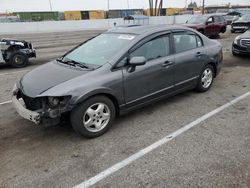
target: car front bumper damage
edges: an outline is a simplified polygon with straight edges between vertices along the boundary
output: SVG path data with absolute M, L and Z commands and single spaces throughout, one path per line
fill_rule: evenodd
M 22 117 L 26 119 L 35 123 L 35 124 L 39 124 L 41 121 L 41 116 L 38 112 L 32 111 L 27 109 L 23 103 L 19 100 L 18 100 L 16 95 L 13 95 L 12 98 L 12 103 L 15 109 L 21 117 Z

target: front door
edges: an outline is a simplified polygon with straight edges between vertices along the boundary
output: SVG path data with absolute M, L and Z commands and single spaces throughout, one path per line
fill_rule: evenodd
M 173 74 L 174 56 L 170 54 L 170 37 L 169 33 L 164 35 L 161 35 L 143 43 L 129 54 L 129 58 L 134 57 L 145 57 L 147 61 L 145 65 L 138 66 L 132 67 L 128 65 L 123 68 L 124 90 L 125 99 L 127 108 L 138 105 L 156 98 L 167 94 L 173 90 Z

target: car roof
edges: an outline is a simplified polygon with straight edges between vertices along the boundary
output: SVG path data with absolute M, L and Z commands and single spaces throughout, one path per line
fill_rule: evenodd
M 151 33 L 163 31 L 178 29 L 182 29 L 189 30 L 189 28 L 179 25 L 169 25 L 164 24 L 160 25 L 143 25 L 125 26 L 118 26 L 107 31 L 107 33 L 122 33 L 133 34 L 140 35 L 146 33 Z

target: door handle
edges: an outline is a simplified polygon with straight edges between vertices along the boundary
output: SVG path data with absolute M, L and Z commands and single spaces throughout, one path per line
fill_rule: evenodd
M 203 54 L 201 52 L 197 52 L 195 56 L 196 57 L 201 57 Z
M 168 68 L 175 63 L 171 61 L 166 61 L 161 65 L 164 67 Z

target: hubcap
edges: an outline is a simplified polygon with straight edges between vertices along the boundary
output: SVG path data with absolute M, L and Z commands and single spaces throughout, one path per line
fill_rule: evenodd
M 205 88 L 207 88 L 211 85 L 213 78 L 213 74 L 211 69 L 210 68 L 206 68 L 208 69 L 205 69 L 202 75 L 201 82 L 202 82 L 202 86 Z
M 18 55 L 14 58 L 16 59 L 14 60 L 16 64 L 22 64 L 22 57 Z
M 106 104 L 102 103 L 96 103 L 89 107 L 86 111 L 83 118 L 83 124 L 86 129 L 91 132 L 97 132 L 102 130 L 106 127 L 110 120 L 110 110 L 108 106 Z

